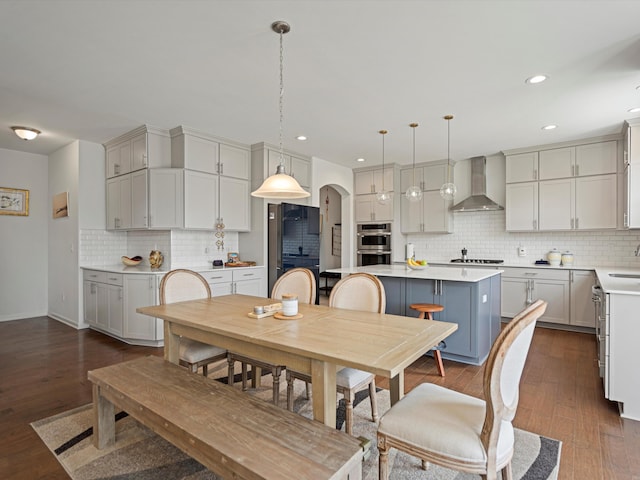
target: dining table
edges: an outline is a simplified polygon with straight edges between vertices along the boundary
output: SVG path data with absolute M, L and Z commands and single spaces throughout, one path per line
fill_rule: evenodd
M 392 406 L 404 396 L 404 369 L 438 344 L 457 329 L 457 323 L 421 319 L 397 315 L 342 309 L 321 305 L 300 304 L 296 318 L 273 315 L 256 318 L 250 315 L 254 307 L 272 304 L 279 300 L 239 294 L 234 294 L 168 304 L 139 307 L 136 312 L 164 320 L 164 358 L 178 365 L 180 337 L 184 337 L 224 348 L 231 352 L 279 365 L 310 375 L 312 379 L 313 419 L 336 428 L 336 368 L 349 367 L 366 371 L 389 379 L 390 398 Z

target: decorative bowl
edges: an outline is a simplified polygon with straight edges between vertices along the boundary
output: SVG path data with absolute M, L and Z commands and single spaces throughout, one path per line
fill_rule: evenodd
M 134 266 L 138 265 L 142 261 L 142 257 L 138 256 L 133 256 L 135 257 L 130 258 L 126 256 L 122 256 L 121 259 L 122 263 L 127 266 Z

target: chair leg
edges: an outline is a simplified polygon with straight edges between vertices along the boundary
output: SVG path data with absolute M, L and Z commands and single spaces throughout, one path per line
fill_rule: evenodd
M 306 397 L 308 401 L 311 397 L 311 386 L 309 382 L 305 382 Z
M 229 354 L 227 358 L 228 366 L 228 385 L 233 386 L 234 380 L 234 363 L 235 363 L 233 359 Z
M 503 468 L 502 473 L 502 480 L 513 480 L 513 476 L 512 472 L 511 463 L 509 463 Z
M 425 460 L 421 460 L 421 466 L 422 470 L 427 470 L 429 466 L 429 463 Z
M 206 364 L 202 366 L 203 370 L 203 376 L 206 377 L 208 376 L 208 365 Z
M 376 392 L 375 379 L 373 379 L 369 385 L 369 392 L 371 408 L 372 416 L 372 421 L 377 423 L 378 419 L 377 398 Z
M 280 367 L 273 367 L 272 370 L 273 381 L 272 396 L 273 404 L 277 406 L 279 405 L 279 387 L 281 372 Z
M 388 452 L 386 449 L 382 449 L 380 446 L 382 442 L 380 437 L 378 437 L 379 461 L 379 480 L 388 480 Z
M 189 364 L 189 368 L 192 373 L 197 373 L 198 369 L 198 365 L 196 364 Z
M 287 388 L 287 408 L 289 411 L 293 411 L 293 388 L 295 379 L 293 377 L 289 371 L 287 370 L 286 374 Z
M 433 350 L 434 355 L 434 359 L 436 362 L 437 367 L 439 374 L 443 377 L 445 377 L 445 373 L 441 354 L 440 350 L 436 349 Z
M 350 389 L 345 391 L 344 397 L 346 405 L 346 413 L 345 426 L 345 430 L 347 434 L 352 435 L 353 417 L 353 411 L 354 391 Z

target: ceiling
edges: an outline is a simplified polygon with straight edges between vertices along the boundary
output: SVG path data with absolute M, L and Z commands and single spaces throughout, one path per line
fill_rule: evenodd
M 385 140 L 385 161 L 407 164 L 412 162 L 412 131 L 408 124 L 416 121 L 416 162 L 447 159 L 447 125 L 442 116 L 451 113 L 451 155 L 452 161 L 511 149 L 619 133 L 624 119 L 640 116 L 626 111 L 640 105 L 640 1 L 607 0 L 503 1 L 479 0 L 369 1 L 365 0 L 287 1 L 140 1 L 2 0 L 0 8 L 0 148 L 47 154 L 76 139 L 102 143 L 143 124 L 166 128 L 183 125 L 248 144 L 264 141 L 278 145 L 279 39 L 269 27 L 274 20 L 289 21 L 292 31 L 284 36 L 284 147 L 353 168 L 381 163 L 381 128 L 390 131 Z M 43 135 L 31 142 L 19 140 L 9 128 L 15 124 L 41 129 Z M 525 84 L 525 79 L 540 72 L 550 77 L 539 85 Z M 544 131 L 542 125 L 557 124 L 556 130 Z M 300 133 L 309 137 L 304 143 L 294 139 Z

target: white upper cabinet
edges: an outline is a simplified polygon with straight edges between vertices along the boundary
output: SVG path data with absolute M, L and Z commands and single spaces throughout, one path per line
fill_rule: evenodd
M 171 166 L 171 139 L 168 131 L 144 125 L 138 128 L 112 140 L 104 144 L 106 151 L 106 177 L 110 178 L 146 168 L 165 168 Z
M 570 230 L 574 228 L 575 218 L 575 183 L 573 179 L 558 179 L 539 182 L 539 230 Z
M 286 173 L 294 177 L 302 187 L 306 187 L 307 191 L 311 184 L 311 165 L 310 161 L 295 155 L 284 152 L 283 155 L 282 161 L 285 167 Z M 275 174 L 277 167 L 280 163 L 281 160 L 279 151 L 275 149 L 269 148 L 267 149 L 268 161 L 268 176 Z
M 220 167 L 218 172 L 220 175 L 248 180 L 250 179 L 250 152 L 248 148 L 242 148 L 221 143 L 219 146 Z
M 217 174 L 219 159 L 219 143 L 211 139 L 203 133 L 191 130 L 184 127 L 176 127 L 170 131 L 171 135 L 171 166 L 175 168 L 183 168 L 213 174 Z
M 249 181 L 241 179 L 221 176 L 219 186 L 219 218 L 225 226 L 225 229 L 231 231 L 250 231 L 249 200 L 250 200 Z
M 529 152 L 512 155 L 506 155 L 506 183 L 527 182 L 527 181 L 538 180 L 538 152 Z
M 451 233 L 453 230 L 453 214 L 450 209 L 452 202 L 441 197 L 439 190 L 425 191 L 421 200 L 416 202 L 410 202 L 403 194 L 401 198 L 401 229 L 402 233 Z
M 354 188 L 355 194 L 365 194 L 376 193 L 384 188 L 387 191 L 393 191 L 394 187 L 394 169 L 390 167 L 383 169 L 362 170 L 354 172 Z
M 378 222 L 383 221 L 393 221 L 393 197 L 388 204 L 380 204 L 377 200 L 375 194 L 369 194 L 365 195 L 359 195 L 354 198 L 355 222 L 370 222 L 374 221 Z
M 539 151 L 539 180 L 607 174 L 616 173 L 617 161 L 617 143 L 613 141 L 608 141 L 563 148 Z
M 217 222 L 218 192 L 218 175 L 185 169 L 184 172 L 184 228 L 189 229 L 206 229 L 210 230 L 214 229 Z
M 579 230 L 602 229 L 615 229 L 617 225 L 615 211 L 616 213 L 617 195 L 617 174 L 610 174 L 608 175 L 598 175 L 579 178 L 575 179 L 575 190 L 576 198 L 575 203 L 576 207 L 574 229 Z
M 511 183 L 506 185 L 506 231 L 534 231 L 538 230 L 538 182 Z
M 168 168 L 164 169 L 149 169 L 149 228 L 160 229 L 182 228 L 184 221 L 183 211 L 184 199 L 184 177 L 182 169 Z
M 414 178 L 414 168 L 403 168 L 400 173 L 400 183 L 401 193 L 405 193 L 407 189 L 415 184 L 424 191 L 439 190 L 446 181 L 447 175 L 447 164 L 435 164 L 437 165 L 419 166 L 415 167 L 415 181 Z
M 563 148 L 539 151 L 539 180 L 544 180 L 570 177 L 574 176 L 575 166 L 575 157 L 576 151 L 574 147 Z
M 623 149 L 624 166 L 623 179 L 622 213 L 623 217 L 622 224 L 625 228 L 629 228 L 633 229 L 640 228 L 640 171 L 638 167 L 640 163 L 640 120 L 633 123 L 625 122 Z

